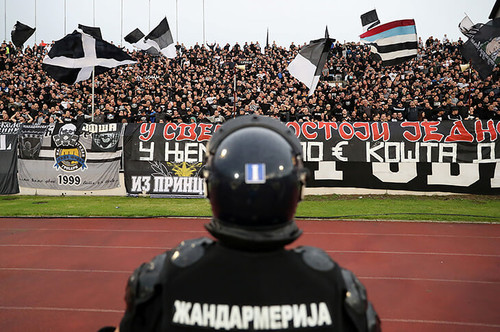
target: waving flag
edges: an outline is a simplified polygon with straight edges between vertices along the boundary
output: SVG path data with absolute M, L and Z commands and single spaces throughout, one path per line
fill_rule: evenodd
M 500 17 L 500 0 L 496 0 L 494 5 L 489 16 L 489 19 L 494 19 Z
M 400 20 L 380 25 L 364 33 L 360 37 L 362 42 L 371 46 L 372 54 L 375 54 L 377 58 L 381 60 L 383 66 L 390 66 L 399 64 L 413 58 L 417 55 L 418 47 L 417 36 L 415 22 L 412 18 L 407 20 Z
M 484 25 L 482 24 L 474 24 L 470 18 L 466 15 L 459 24 L 458 26 L 460 30 L 466 37 L 470 38 Z
M 168 58 L 176 58 L 176 50 L 175 45 L 173 41 L 172 35 L 166 18 L 164 18 L 155 29 L 152 30 L 144 39 L 146 43 L 150 43 L 162 54 Z
M 144 38 L 145 36 L 140 29 L 136 28 L 125 37 L 124 40 L 131 44 L 138 49 L 143 50 L 149 53 L 150 54 L 158 56 L 160 54 L 158 50 L 155 48 L 155 44 L 151 41 L 146 42 Z
M 309 96 L 313 94 L 319 82 L 323 67 L 325 66 L 333 40 L 329 38 L 323 38 L 318 40 L 312 41 L 307 45 L 301 48 L 301 49 L 294 60 L 289 63 L 288 70 L 291 75 L 306 85 L 309 89 Z
M 85 33 L 97 39 L 102 39 L 102 35 L 101 30 L 99 27 L 94 27 L 86 26 L 79 24 L 78 27 L 80 29 Z
M 24 44 L 31 36 L 34 32 L 35 32 L 36 28 L 32 28 L 18 21 L 17 21 L 11 33 L 11 38 L 13 43 L 16 47 L 17 48 L 22 48 Z
M 377 25 L 380 24 L 377 13 L 375 9 L 372 10 L 361 15 L 361 19 L 363 31 L 367 31 L 367 30 L 371 29 Z
M 471 62 L 472 66 L 476 69 L 482 78 L 485 79 L 490 75 L 491 75 L 496 65 L 500 63 L 500 18 L 496 18 L 483 25 L 470 39 L 459 48 L 462 55 L 466 60 Z
M 76 30 L 71 34 L 69 34 L 54 44 L 48 54 L 44 59 L 42 64 L 42 68 L 50 76 L 59 82 L 70 84 L 89 79 L 94 69 L 96 75 L 102 74 L 114 67 L 136 63 L 129 55 L 119 48 L 101 39 L 97 39 L 85 33 Z

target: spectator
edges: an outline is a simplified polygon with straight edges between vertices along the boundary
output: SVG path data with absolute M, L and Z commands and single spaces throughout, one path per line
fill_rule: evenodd
M 457 108 L 453 108 L 450 114 L 448 114 L 447 119 L 453 121 L 462 120 L 462 118 Z
M 104 112 L 103 114 L 99 108 L 97 108 L 96 110 L 95 108 L 94 119 L 94 123 L 104 123 L 106 118 L 105 117 Z
M 207 118 L 211 123 L 216 124 L 221 124 L 226 120 L 219 112 L 219 110 L 215 110 L 214 114 L 215 115 L 209 116 Z
M 419 120 L 420 112 L 418 106 L 417 108 L 417 103 L 416 101 L 412 101 L 410 102 L 410 106 L 407 110 L 406 115 L 406 119 L 409 121 L 417 121 Z
M 218 122 L 245 113 L 265 114 L 286 121 L 343 121 L 342 110 L 347 110 L 349 121 L 369 121 L 387 118 L 400 121 L 398 115 L 401 111 L 404 119 L 420 120 L 433 119 L 448 120 L 447 114 L 457 107 L 462 118 L 469 117 L 468 103 L 474 107 L 474 118 L 489 119 L 499 117 L 494 108 L 500 106 L 500 87 L 497 70 L 490 79 L 482 81 L 475 73 L 461 72 L 459 65 L 463 62 L 459 50 L 460 42 L 442 41 L 431 37 L 421 44 L 418 57 L 400 66 L 384 67 L 370 59 L 369 48 L 358 43 L 335 43 L 326 66 L 336 83 L 331 85 L 320 82 L 313 96 L 307 97 L 307 88 L 287 73 L 286 66 L 296 55 L 301 47 L 293 44 L 286 48 L 273 44 L 261 55 L 255 43 L 221 47 L 215 44 L 208 48 L 200 46 L 188 48 L 178 44 L 179 56 L 169 61 L 167 66 L 157 57 L 134 51 L 131 55 L 139 61 L 136 65 L 116 68 L 98 77 L 96 91 L 96 106 L 104 116 L 96 120 L 105 122 L 190 122 L 201 113 L 213 120 L 214 112 L 218 111 Z M 6 50 L 9 46 L 4 42 L 0 47 L 0 110 L 7 110 L 9 121 L 17 111 L 26 108 L 35 122 L 42 121 L 38 111 L 42 110 L 46 117 L 54 114 L 62 119 L 75 118 L 82 108 L 85 121 L 90 121 L 91 103 L 91 81 L 86 81 L 70 86 L 53 82 L 40 68 L 42 55 L 49 47 L 44 45 L 28 46 L 21 52 L 13 52 L 7 57 Z M 233 88 L 234 71 L 226 64 L 241 60 L 251 63 L 244 72 L 238 72 L 236 105 Z M 442 108 L 446 116 L 437 115 Z M 231 113 L 236 106 L 236 114 Z

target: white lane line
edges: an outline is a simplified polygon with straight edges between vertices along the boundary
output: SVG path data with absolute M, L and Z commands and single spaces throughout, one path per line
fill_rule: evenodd
M 0 231 L 57 231 L 80 232 L 113 232 L 136 233 L 191 233 L 208 234 L 203 230 L 170 230 L 160 229 L 156 230 L 132 229 L 91 229 L 53 228 L 6 228 L 4 229 L 0 228 Z M 385 233 L 339 232 L 308 232 L 303 235 L 330 235 L 353 236 L 378 236 L 411 237 L 424 237 L 447 238 L 466 238 L 489 239 L 500 239 L 500 236 L 468 235 L 433 234 L 403 233 Z
M 397 277 L 375 276 L 358 276 L 359 279 L 366 280 L 380 280 L 403 281 L 412 281 L 439 282 L 462 283 L 489 284 L 494 284 L 492 285 L 500 284 L 500 281 L 465 280 L 449 279 L 426 278 L 406 277 Z M 0 271 L 10 271 L 33 272 L 58 272 L 81 273 L 101 273 L 124 274 L 131 274 L 132 270 L 128 271 L 114 270 L 106 270 L 84 269 L 69 269 L 47 268 L 32 268 L 10 267 L 0 267 Z
M 85 229 L 87 228 L 82 229 L 60 228 L 6 228 L 4 229 L 0 228 L 0 231 L 67 231 L 74 232 L 72 231 L 78 232 L 82 231 L 95 232 L 116 232 L 139 233 L 200 233 L 207 234 L 207 232 L 203 230 L 166 230 L 162 229 L 154 230 L 155 229 L 150 230 L 138 229 Z
M 487 284 L 494 284 L 492 285 L 500 284 L 500 281 L 493 281 L 473 280 L 469 280 L 449 279 L 427 278 L 405 277 L 384 277 L 362 276 L 358 276 L 359 279 L 366 280 L 380 280 L 403 281 L 411 281 L 438 282 L 442 282 L 447 283 L 445 282 L 456 283 L 466 283 Z
M 383 322 L 410 323 L 414 323 L 435 324 L 446 325 L 467 326 L 495 328 L 499 328 L 500 324 L 492 324 L 476 322 L 462 322 L 450 321 L 428 320 L 405 319 L 393 319 L 381 318 L 382 324 Z
M 83 269 L 66 269 L 44 268 L 26 268 L 4 267 L 0 267 L 0 271 L 12 271 L 35 272 L 63 272 L 86 273 L 104 273 L 127 274 L 132 274 L 132 269 L 131 271 L 109 270 L 105 270 Z
M 85 308 L 81 308 L 47 307 L 42 307 L 20 306 L 0 306 L 0 310 L 31 310 L 54 311 L 66 311 L 83 312 L 87 312 L 110 313 L 124 313 L 124 310 L 102 309 Z
M 73 245 L 43 244 L 0 244 L 0 247 L 43 247 L 66 248 L 70 248 L 103 249 L 144 249 L 165 250 L 169 250 L 172 248 L 164 247 L 157 247 L 135 246 L 106 246 L 84 245 Z
M 365 254 L 381 254 L 404 255 L 426 255 L 449 256 L 455 256 L 478 257 L 491 257 L 500 258 L 500 255 L 494 254 L 483 254 L 465 253 L 433 252 L 407 252 L 385 251 L 360 251 L 338 250 L 325 250 L 326 252 L 331 253 L 342 253 Z
M 483 257 L 491 257 L 500 258 L 500 255 L 494 254 L 483 254 L 465 253 L 433 252 L 407 252 L 385 251 L 367 251 L 359 250 L 361 251 L 345 250 L 324 250 L 329 253 L 366 254 L 381 254 L 404 255 L 426 255 L 449 256 Z M 69 245 L 47 244 L 0 244 L 0 247 L 43 247 L 66 248 L 76 248 L 109 249 L 143 249 L 166 250 L 170 250 L 173 248 L 165 247 L 156 247 L 134 246 L 106 246 L 84 245 Z
M 388 251 L 350 250 L 325 250 L 326 252 L 340 254 L 338 253 L 353 254 L 378 254 L 401 255 L 424 255 L 447 256 L 483 257 L 489 257 L 500 258 L 500 254 L 486 254 L 464 253 L 436 252 L 408 252 Z M 74 248 L 99 249 L 137 249 L 170 250 L 173 248 L 165 247 L 132 246 L 106 246 L 84 245 L 69 245 L 47 244 L 0 244 L 0 247 L 34 247 Z
M 399 237 L 419 237 L 442 238 L 467 238 L 488 239 L 500 239 L 500 236 L 466 235 L 461 235 L 439 234 L 424 234 L 410 233 L 412 234 L 406 233 L 369 233 L 347 232 L 304 232 L 304 235 L 310 235 L 308 234 L 317 235 L 331 235 L 354 236 L 385 236 L 392 237 L 390 236 Z

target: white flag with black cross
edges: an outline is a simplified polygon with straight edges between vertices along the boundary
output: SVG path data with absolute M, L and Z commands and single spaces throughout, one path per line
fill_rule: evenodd
M 136 61 L 121 49 L 101 39 L 97 39 L 81 31 L 75 30 L 74 32 L 55 42 L 51 49 L 42 62 L 42 69 L 51 77 L 60 83 L 72 84 L 92 78 L 92 73 L 95 67 L 95 75 L 101 74 L 115 67 L 136 63 Z
M 309 88 L 309 96 L 313 94 L 318 84 L 323 68 L 326 64 L 333 40 L 329 38 L 324 38 L 312 41 L 307 45 L 301 48 L 295 59 L 291 61 L 287 68 L 290 74 Z

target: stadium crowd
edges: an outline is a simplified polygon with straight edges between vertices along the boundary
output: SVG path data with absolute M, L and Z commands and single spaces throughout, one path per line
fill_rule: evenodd
M 301 48 L 293 43 L 287 48 L 273 44 L 263 49 L 258 43 L 195 46 L 187 48 L 183 45 L 177 45 L 178 56 L 174 59 L 152 56 L 142 51 L 130 52 L 137 64 L 115 68 L 96 78 L 94 122 L 197 122 L 220 123 L 234 116 L 256 113 L 278 118 L 282 121 L 426 121 L 500 119 L 500 73 L 498 68 L 485 80 L 480 79 L 474 70 L 462 70 L 460 65 L 464 63 L 459 50 L 460 41 L 451 43 L 445 36 L 441 41 L 430 36 L 425 42 L 419 39 L 419 53 L 416 58 L 399 66 L 383 67 L 370 57 L 369 48 L 359 43 L 335 43 L 319 84 L 313 95 L 308 97 L 308 89 L 288 73 L 287 66 Z M 45 123 L 58 122 L 79 124 L 92 121 L 91 79 L 71 85 L 60 84 L 47 76 L 40 66 L 49 46 L 42 41 L 39 45 L 28 47 L 17 52 L 12 44 L 4 42 L 0 48 L 0 102 L 1 120 L 19 123 Z

